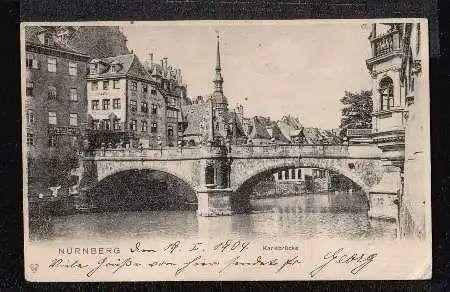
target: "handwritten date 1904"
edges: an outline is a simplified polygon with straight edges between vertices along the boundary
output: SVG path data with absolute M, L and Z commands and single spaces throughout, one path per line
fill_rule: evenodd
M 216 251 L 223 252 L 221 253 L 228 252 L 237 251 L 242 253 L 249 248 L 251 242 L 246 241 L 234 240 L 228 240 L 224 241 L 216 243 L 218 244 L 213 245 L 213 250 Z M 172 253 L 176 251 L 180 251 L 182 243 L 180 241 L 176 241 L 170 243 L 162 249 L 167 252 Z M 203 246 L 205 245 L 201 242 L 196 242 L 187 248 L 187 251 L 200 251 L 200 250 L 204 251 Z
M 231 240 L 226 240 L 226 241 L 216 244 L 213 249 L 216 250 L 218 250 L 222 252 L 231 251 L 237 251 L 242 252 L 249 248 L 250 242 L 242 241 L 242 242 L 239 240 L 235 241 Z

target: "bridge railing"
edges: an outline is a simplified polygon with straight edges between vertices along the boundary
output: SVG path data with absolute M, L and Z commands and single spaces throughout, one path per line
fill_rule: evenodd
M 239 158 L 272 157 L 328 157 L 371 158 L 380 157 L 380 149 L 374 145 L 293 145 L 295 144 L 275 145 L 231 145 L 231 151 L 228 155 Z M 101 159 L 105 158 L 130 159 L 136 158 L 137 159 L 196 159 L 215 156 L 222 157 L 226 155 L 225 147 L 212 147 L 204 146 L 202 147 L 189 147 L 177 148 L 173 147 L 159 148 L 151 148 L 137 149 L 133 148 L 123 149 L 103 149 L 95 150 L 85 156 L 88 158 L 96 158 Z
M 306 145 L 302 144 L 298 145 L 289 144 L 285 145 L 278 145 L 268 145 L 248 146 L 246 145 L 232 146 L 231 155 L 237 157 L 294 157 L 356 157 L 367 158 L 380 156 L 380 151 L 376 146 L 370 145 Z
M 202 147 L 185 147 L 181 148 L 169 147 L 164 147 L 162 148 L 150 148 L 138 149 L 134 148 L 116 149 L 98 149 L 86 155 L 88 157 L 100 157 L 121 158 L 119 157 L 128 158 L 151 158 L 160 159 L 183 158 L 198 158 L 202 156 L 202 155 L 211 154 L 210 149 L 206 149 Z

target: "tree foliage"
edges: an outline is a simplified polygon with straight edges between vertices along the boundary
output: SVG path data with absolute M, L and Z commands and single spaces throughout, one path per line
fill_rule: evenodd
M 344 106 L 341 112 L 341 118 L 340 129 L 343 130 L 347 128 L 361 129 L 366 128 L 372 128 L 372 121 L 371 114 L 373 109 L 372 96 L 372 91 L 364 90 L 359 91 L 361 92 L 355 92 L 345 91 L 344 96 L 339 99 Z M 341 135 L 343 135 L 344 131 L 341 131 Z

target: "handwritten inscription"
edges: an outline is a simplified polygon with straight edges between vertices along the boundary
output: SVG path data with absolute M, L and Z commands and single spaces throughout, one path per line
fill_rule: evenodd
M 371 264 L 377 258 L 378 253 L 362 253 L 347 251 L 342 248 L 328 251 L 320 257 L 319 264 L 311 269 L 305 263 L 301 250 L 296 246 L 282 246 L 278 248 L 264 247 L 257 249 L 252 247 L 252 241 L 230 240 L 232 239 L 210 243 L 200 241 L 187 243 L 178 240 L 169 242 L 163 245 L 155 246 L 148 242 L 137 241 L 122 253 L 108 253 L 102 256 L 100 252 L 92 253 L 81 258 L 67 259 L 60 254 L 57 258 L 51 259 L 48 265 L 49 270 L 57 271 L 62 270 L 83 273 L 90 278 L 101 272 L 114 275 L 120 272 L 132 269 L 157 269 L 161 272 L 173 273 L 174 277 L 180 278 L 184 273 L 216 273 L 220 275 L 231 272 L 242 272 L 252 269 L 278 274 L 284 272 L 295 273 L 299 271 L 306 272 L 312 278 L 335 265 L 352 275 L 356 275 Z M 78 255 L 74 253 L 70 256 Z
M 376 253 L 366 255 L 363 253 L 345 253 L 343 248 L 340 248 L 335 251 L 331 251 L 325 254 L 323 258 L 324 262 L 310 272 L 310 276 L 313 277 L 321 271 L 331 264 L 335 264 L 342 265 L 345 269 L 345 267 L 351 267 L 350 273 L 354 275 L 358 274 L 358 273 L 372 262 L 378 254 Z

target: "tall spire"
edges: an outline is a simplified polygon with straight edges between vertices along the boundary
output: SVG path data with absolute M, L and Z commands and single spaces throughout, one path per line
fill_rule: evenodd
M 221 71 L 220 56 L 220 39 L 219 32 L 217 32 L 217 53 L 216 62 L 217 60 L 216 65 L 216 71 Z
M 223 85 L 223 79 L 221 73 L 220 51 L 220 38 L 218 30 L 217 33 L 217 50 L 216 63 L 216 67 L 215 69 L 216 73 L 214 82 L 215 88 L 215 92 L 223 92 L 222 83 Z

